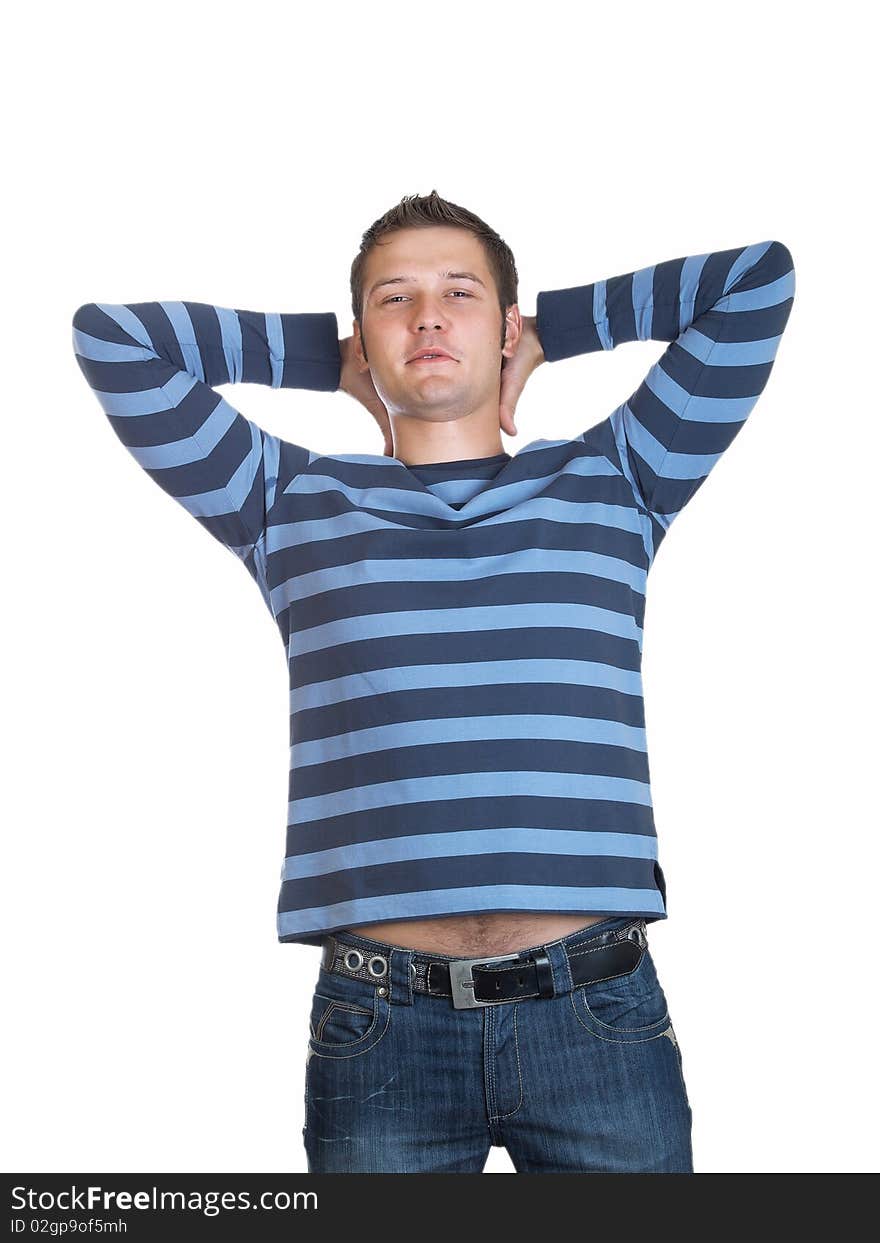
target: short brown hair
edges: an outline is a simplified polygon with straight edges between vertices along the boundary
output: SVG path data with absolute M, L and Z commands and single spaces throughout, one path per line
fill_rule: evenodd
M 430 194 L 405 196 L 367 229 L 363 235 L 360 249 L 351 266 L 352 313 L 359 324 L 362 320 L 364 291 L 363 276 L 367 256 L 382 236 L 402 229 L 438 226 L 457 226 L 471 231 L 481 242 L 495 283 L 502 315 L 502 346 L 506 329 L 506 309 L 518 301 L 518 275 L 513 253 L 497 232 L 473 212 L 440 197 L 435 189 Z

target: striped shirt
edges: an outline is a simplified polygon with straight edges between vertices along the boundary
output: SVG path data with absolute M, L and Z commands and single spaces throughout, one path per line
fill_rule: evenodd
M 378 454 L 321 454 L 268 433 L 234 409 L 212 386 L 239 381 L 334 392 L 341 376 L 338 331 L 334 313 L 259 313 L 194 302 L 88 303 L 73 314 L 73 343 L 79 365 L 117 435 L 146 472 L 245 564 L 276 621 L 287 651 L 290 702 L 290 759 L 286 846 L 277 911 L 278 940 L 318 945 L 327 931 L 374 922 L 482 912 L 575 912 L 667 917 L 665 880 L 658 858 L 650 788 L 641 675 L 646 578 L 664 534 L 740 429 L 765 386 L 793 303 L 793 258 L 780 241 L 673 259 L 592 284 L 538 294 L 537 329 L 547 362 L 648 339 L 670 343 L 636 391 L 606 418 L 573 439 L 533 441 L 511 454 L 417 466 Z

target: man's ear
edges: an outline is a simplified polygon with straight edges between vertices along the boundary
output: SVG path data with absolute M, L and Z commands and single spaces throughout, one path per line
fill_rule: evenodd
M 515 354 L 523 329 L 522 319 L 518 304 L 514 303 L 507 308 L 504 321 L 505 335 L 502 351 L 503 356 L 509 358 Z
M 362 336 L 360 323 L 357 319 L 353 319 L 353 343 L 355 358 L 360 372 L 368 369 L 369 365 L 364 342 Z

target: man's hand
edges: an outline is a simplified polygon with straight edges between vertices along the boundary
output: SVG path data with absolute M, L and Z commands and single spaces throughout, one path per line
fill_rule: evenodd
M 351 336 L 339 341 L 341 368 L 339 390 L 347 393 L 366 408 L 378 424 L 383 436 L 384 445 L 383 454 L 390 457 L 394 457 L 394 451 L 392 431 L 386 408 L 376 392 L 369 369 L 359 370 L 354 350 L 354 338 Z
M 522 332 L 514 355 L 503 360 L 501 374 L 500 404 L 499 415 L 501 429 L 510 435 L 516 435 L 517 431 L 514 420 L 514 414 L 518 400 L 530 375 L 544 361 L 544 354 L 536 328 L 536 316 L 522 316 Z

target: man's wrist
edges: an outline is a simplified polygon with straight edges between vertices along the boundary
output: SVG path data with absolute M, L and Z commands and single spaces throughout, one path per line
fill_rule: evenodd
M 544 362 L 545 358 L 543 348 L 538 331 L 537 322 L 537 315 L 533 316 L 522 316 L 523 328 L 523 335 L 526 339 L 528 343 L 530 351 L 536 360 L 536 366 Z

